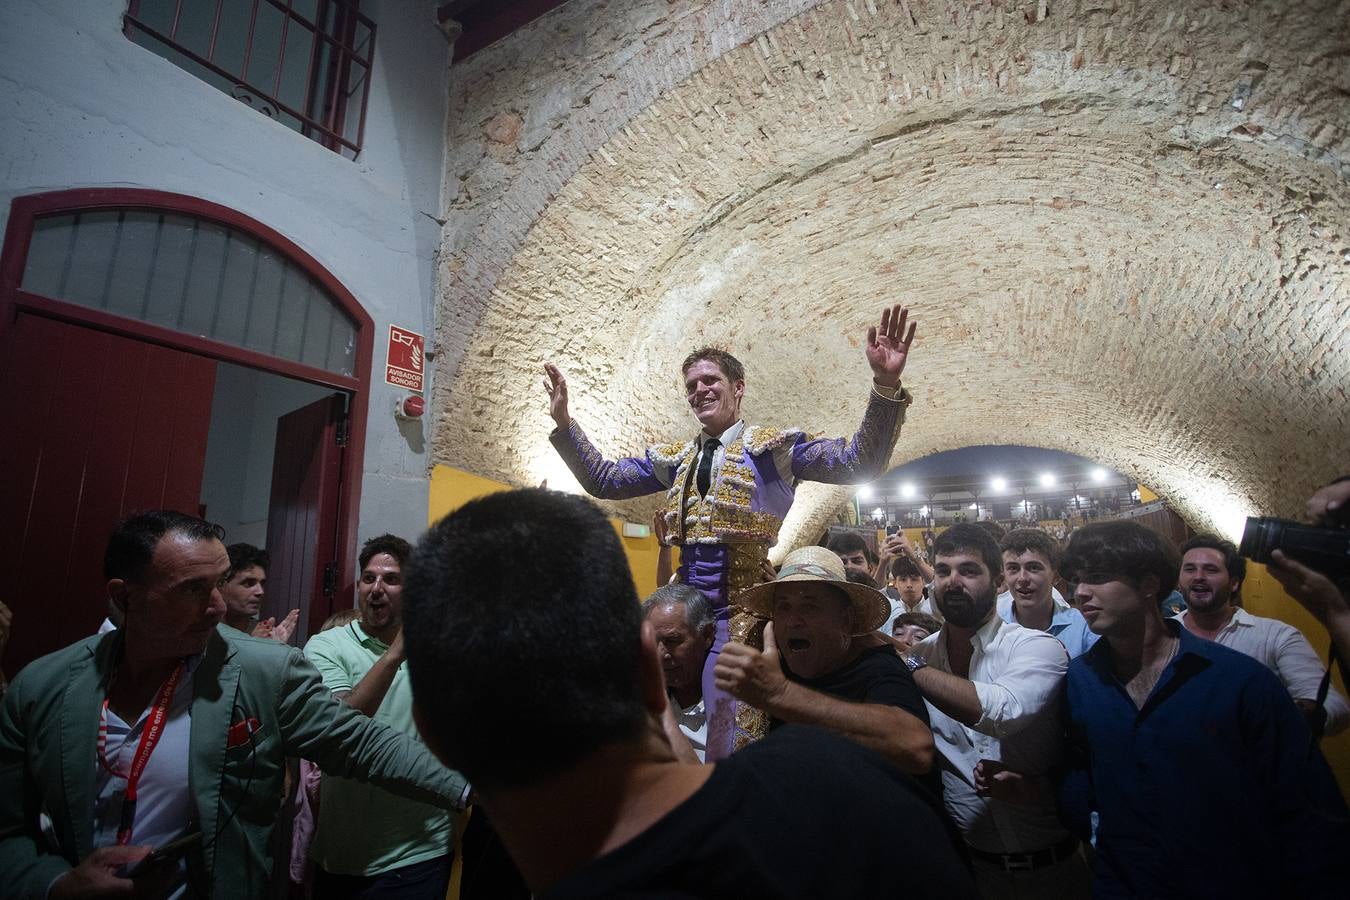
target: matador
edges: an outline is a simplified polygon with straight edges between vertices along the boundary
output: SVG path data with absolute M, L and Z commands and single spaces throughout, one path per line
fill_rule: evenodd
M 736 594 L 761 580 L 762 565 L 793 502 L 796 483 L 803 481 L 848 484 L 870 481 L 884 472 L 912 397 L 901 385 L 901 376 L 916 332 L 905 307 L 884 308 L 879 325 L 868 328 L 865 353 L 874 378 L 863 420 L 851 439 L 815 437 L 800 429 L 746 425 L 739 412 L 746 381 L 742 364 L 727 351 L 710 346 L 693 351 L 681 365 L 687 401 L 702 428 L 692 439 L 649 447 L 644 456 L 609 460 L 596 450 L 568 411 L 568 388 L 562 372 L 551 362 L 544 366 L 551 414 L 556 426 L 549 439 L 583 488 L 596 498 L 618 500 L 663 492 L 667 539 L 681 549 L 677 578 L 709 596 L 716 620 L 716 636 L 703 670 L 703 695 L 708 717 L 707 760 L 723 759 L 753 736 L 757 724 L 752 709 L 737 710 L 737 700 L 714 686 L 713 669 L 722 647 L 729 639 L 754 640 L 755 619 L 747 614 L 732 616 Z

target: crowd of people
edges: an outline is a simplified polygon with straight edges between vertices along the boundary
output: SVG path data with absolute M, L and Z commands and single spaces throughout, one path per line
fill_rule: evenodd
M 588 491 L 611 498 L 661 493 L 663 538 L 681 551 L 669 581 L 640 603 L 624 550 L 606 515 L 588 499 L 538 488 L 475 499 L 441 520 L 416 544 L 384 534 L 362 546 L 356 608 L 332 617 L 298 649 L 289 645 L 296 618 L 259 622 L 269 559 L 198 518 L 165 510 L 131 515 L 113 530 L 104 556 L 110 617 L 101 632 L 25 666 L 4 694 L 0 731 L 0 897 L 284 896 L 283 878 L 314 897 L 444 898 L 457 845 L 464 867 L 463 896 L 486 897 L 1343 897 L 1350 888 L 1350 813 L 1317 741 L 1350 725 L 1350 710 L 1304 636 L 1287 624 L 1249 614 L 1240 603 L 1247 562 L 1228 540 L 1200 534 L 1179 548 L 1134 521 L 1092 522 L 1061 541 L 1042 529 L 964 522 L 933 534 L 931 558 L 896 532 L 875 553 L 855 534 L 792 550 L 775 569 L 765 561 L 799 480 L 866 481 L 888 460 L 911 398 L 899 381 L 915 331 L 896 307 L 866 337 L 874 384 L 857 434 L 832 440 L 742 422 L 743 369 L 725 350 L 698 350 L 683 364 L 688 402 L 702 428 L 697 439 L 651 447 L 643 457 L 606 461 L 568 413 L 567 381 L 554 365 L 546 370 L 554 444 Z M 1350 600 L 1326 575 L 1276 550 L 1269 571 L 1326 626 L 1343 659 L 1350 658 Z M 1309 502 L 1314 521 L 1344 523 L 1350 487 L 1343 479 Z

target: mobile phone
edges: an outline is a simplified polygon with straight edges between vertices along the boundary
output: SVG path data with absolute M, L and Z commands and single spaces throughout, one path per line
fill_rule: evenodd
M 885 531 L 886 535 L 891 536 L 899 532 L 901 526 L 895 525 L 887 525 Z
M 118 877 L 134 879 L 163 864 L 180 860 L 187 852 L 201 843 L 203 835 L 198 831 L 180 837 L 158 847 L 135 863 L 125 863 L 114 872 Z

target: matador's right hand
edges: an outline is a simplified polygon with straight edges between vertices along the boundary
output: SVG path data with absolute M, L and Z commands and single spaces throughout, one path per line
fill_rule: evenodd
M 566 429 L 570 424 L 571 419 L 568 410 L 568 397 L 566 381 L 564 375 L 557 366 L 550 362 L 543 367 L 547 378 L 542 382 L 549 397 L 549 412 L 555 423 L 560 429 Z

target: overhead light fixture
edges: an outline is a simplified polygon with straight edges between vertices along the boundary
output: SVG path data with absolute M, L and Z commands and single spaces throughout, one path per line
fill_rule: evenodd
M 1039 477 L 1039 482 L 1042 487 L 1049 488 L 1054 486 L 1056 482 L 1056 479 L 1053 473 L 1046 472 L 1041 474 Z
M 865 484 L 858 487 L 856 494 L 857 498 L 861 501 L 866 501 L 872 499 L 874 495 L 873 485 Z
M 1092 469 L 1091 476 L 1092 482 L 1101 483 L 1106 481 L 1108 477 L 1107 471 L 1104 468 L 1099 467 Z
M 901 485 L 901 496 L 906 499 L 912 498 L 916 492 L 916 486 L 911 482 L 906 482 Z
M 991 479 L 990 486 L 992 492 L 1001 493 L 1007 490 L 1008 484 L 1006 478 L 1000 476 L 996 476 Z

